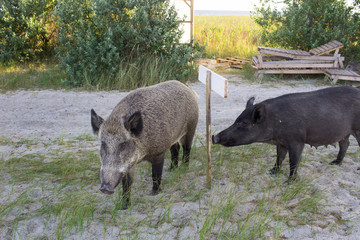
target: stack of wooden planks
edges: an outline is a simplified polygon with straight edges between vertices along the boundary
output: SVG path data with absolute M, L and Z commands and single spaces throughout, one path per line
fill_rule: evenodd
M 295 50 L 276 48 L 258 47 L 258 54 L 252 58 L 252 67 L 257 70 L 257 75 L 270 74 L 325 74 L 334 80 L 334 84 L 339 79 L 360 81 L 359 75 L 358 77 L 355 72 L 348 70 L 344 70 L 344 63 L 345 58 L 339 54 L 339 50 L 343 47 L 342 43 L 335 40 L 310 50 L 309 52 L 301 50 Z
M 218 63 L 223 63 L 228 64 L 231 68 L 235 68 L 242 69 L 244 64 L 248 63 L 250 61 L 248 60 L 243 58 L 237 57 L 227 57 L 225 58 L 219 58 L 215 61 Z

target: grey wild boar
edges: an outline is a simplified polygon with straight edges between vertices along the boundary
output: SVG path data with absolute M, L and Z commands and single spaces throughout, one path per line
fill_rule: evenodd
M 337 141 L 339 144 L 339 151 L 336 160 L 332 161 L 331 164 L 340 164 L 349 146 L 349 136 L 353 135 L 360 146 L 360 90 L 356 88 L 347 86 L 340 87 L 332 87 L 310 92 L 288 94 L 263 101 L 254 105 L 254 98 L 251 98 L 247 101 L 246 108 L 239 116 L 231 126 L 212 137 L 213 144 L 220 144 L 228 147 L 232 146 L 245 145 L 257 142 L 262 142 L 276 145 L 277 149 L 277 156 L 275 165 L 270 171 L 271 174 L 277 174 L 286 155 L 289 153 L 290 172 L 289 181 L 296 178 L 297 170 L 302 152 L 305 144 L 317 147 L 323 145 L 334 145 Z
M 193 139 L 198 120 L 198 105 L 196 97 L 193 91 L 187 86 L 177 81 L 173 80 L 148 87 L 138 89 L 131 92 L 117 104 L 110 115 L 106 120 L 97 115 L 93 109 L 91 111 L 91 123 L 94 134 L 100 138 L 101 142 L 100 154 L 101 158 L 101 167 L 99 175 L 101 184 L 100 190 L 106 194 L 112 194 L 119 183 L 122 181 L 123 191 L 123 208 L 126 209 L 130 202 L 130 192 L 133 179 L 133 169 L 136 164 L 144 160 L 149 161 L 152 165 L 152 177 L 153 183 L 152 194 L 156 194 L 162 191 L 160 187 L 165 153 L 169 148 L 171 152 L 171 168 L 176 167 L 178 163 L 178 159 L 180 143 L 183 149 L 183 158 L 184 162 L 188 163 Z

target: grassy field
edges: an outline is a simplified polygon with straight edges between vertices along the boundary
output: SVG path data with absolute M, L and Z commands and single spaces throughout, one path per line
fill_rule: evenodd
M 259 41 L 256 25 L 249 16 L 195 16 L 195 21 L 194 38 L 196 42 L 206 46 L 205 56 L 209 58 L 218 57 L 236 56 L 243 57 L 249 57 L 256 54 Z
M 287 177 L 287 168 L 277 177 L 273 178 L 266 174 L 274 162 L 266 162 L 268 158 L 274 158 L 275 150 L 270 145 L 256 144 L 250 146 L 228 149 L 217 146 L 213 147 L 213 189 L 209 190 L 205 188 L 206 150 L 201 140 L 197 139 L 192 152 L 192 160 L 189 168 L 181 167 L 172 172 L 168 171 L 170 161 L 166 161 L 163 180 L 163 192 L 156 196 L 148 195 L 151 185 L 151 169 L 149 163 L 141 163 L 136 168 L 136 175 L 132 193 L 132 204 L 129 210 L 123 211 L 119 209 L 118 203 L 121 196 L 121 188 L 112 196 L 105 196 L 98 191 L 98 182 L 99 160 L 97 142 L 92 136 L 84 135 L 71 139 L 54 139 L 50 142 L 36 139 L 28 139 L 14 140 L 0 137 L 0 144 L 9 148 L 21 148 L 28 151 L 46 149 L 46 151 L 33 152 L 22 156 L 12 156 L 6 161 L 0 161 L 0 179 L 3 184 L 0 187 L 0 228 L 15 238 L 33 238 L 41 230 L 43 234 L 40 239 L 75 239 L 81 236 L 85 239 L 94 231 L 95 237 L 113 238 L 108 235 L 109 231 L 120 239 L 145 239 L 156 236 L 160 239 L 174 238 L 185 239 L 279 239 L 285 228 L 300 224 L 306 224 L 326 218 L 319 210 L 323 203 L 323 191 L 314 190 L 314 182 L 318 175 L 305 175 L 297 182 L 288 187 L 282 184 Z M 36 234 L 24 236 L 27 231 Z

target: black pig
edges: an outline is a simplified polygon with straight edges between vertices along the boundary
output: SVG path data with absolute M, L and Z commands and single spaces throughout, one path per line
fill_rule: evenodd
M 338 141 L 340 149 L 336 159 L 330 164 L 341 164 L 349 145 L 349 136 L 353 135 L 360 146 L 360 90 L 356 88 L 347 86 L 332 87 L 310 92 L 287 94 L 275 98 L 269 99 L 254 105 L 254 97 L 250 98 L 247 103 L 246 108 L 240 115 L 232 125 L 218 134 L 212 137 L 213 144 L 220 144 L 228 147 L 232 146 L 245 145 L 257 142 L 262 142 L 276 145 L 277 149 L 277 157 L 275 165 L 270 171 L 271 174 L 276 174 L 279 170 L 284 159 L 289 152 L 290 172 L 289 181 L 296 178 L 297 170 L 302 152 L 305 144 L 317 147 L 321 145 L 333 145 Z

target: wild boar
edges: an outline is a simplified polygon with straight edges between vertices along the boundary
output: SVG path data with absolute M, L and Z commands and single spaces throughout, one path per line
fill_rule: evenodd
M 276 145 L 277 149 L 277 156 L 275 165 L 270 171 L 271 174 L 277 174 L 284 159 L 289 152 L 290 174 L 288 181 L 296 178 L 297 170 L 305 143 L 316 147 L 322 145 L 332 145 L 339 141 L 339 151 L 336 160 L 332 161 L 331 164 L 341 164 L 349 145 L 349 136 L 353 135 L 360 146 L 360 90 L 356 88 L 348 86 L 342 86 L 340 87 L 332 87 L 310 92 L 288 94 L 267 100 L 254 105 L 254 96 L 247 101 L 246 108 L 239 116 L 231 126 L 212 137 L 213 144 L 220 144 L 228 147 L 232 146 L 245 145 L 257 142 L 262 142 Z
M 180 143 L 183 149 L 183 159 L 185 163 L 189 162 L 191 147 L 198 120 L 198 105 L 196 97 L 191 88 L 178 81 L 172 80 L 152 86 L 138 89 L 131 92 L 117 104 L 110 115 L 106 120 L 97 115 L 93 109 L 91 111 L 91 123 L 94 134 L 100 138 L 101 142 L 100 154 L 101 160 L 101 167 L 99 175 L 101 185 L 100 190 L 106 194 L 112 194 L 121 180 L 123 187 L 123 208 L 126 209 L 130 202 L 130 192 L 133 179 L 133 169 L 136 164 L 144 160 L 149 161 L 152 165 L 152 177 L 153 183 L 152 194 L 156 194 L 162 191 L 160 187 L 165 153 L 168 148 L 171 152 L 172 168 L 177 167 Z

